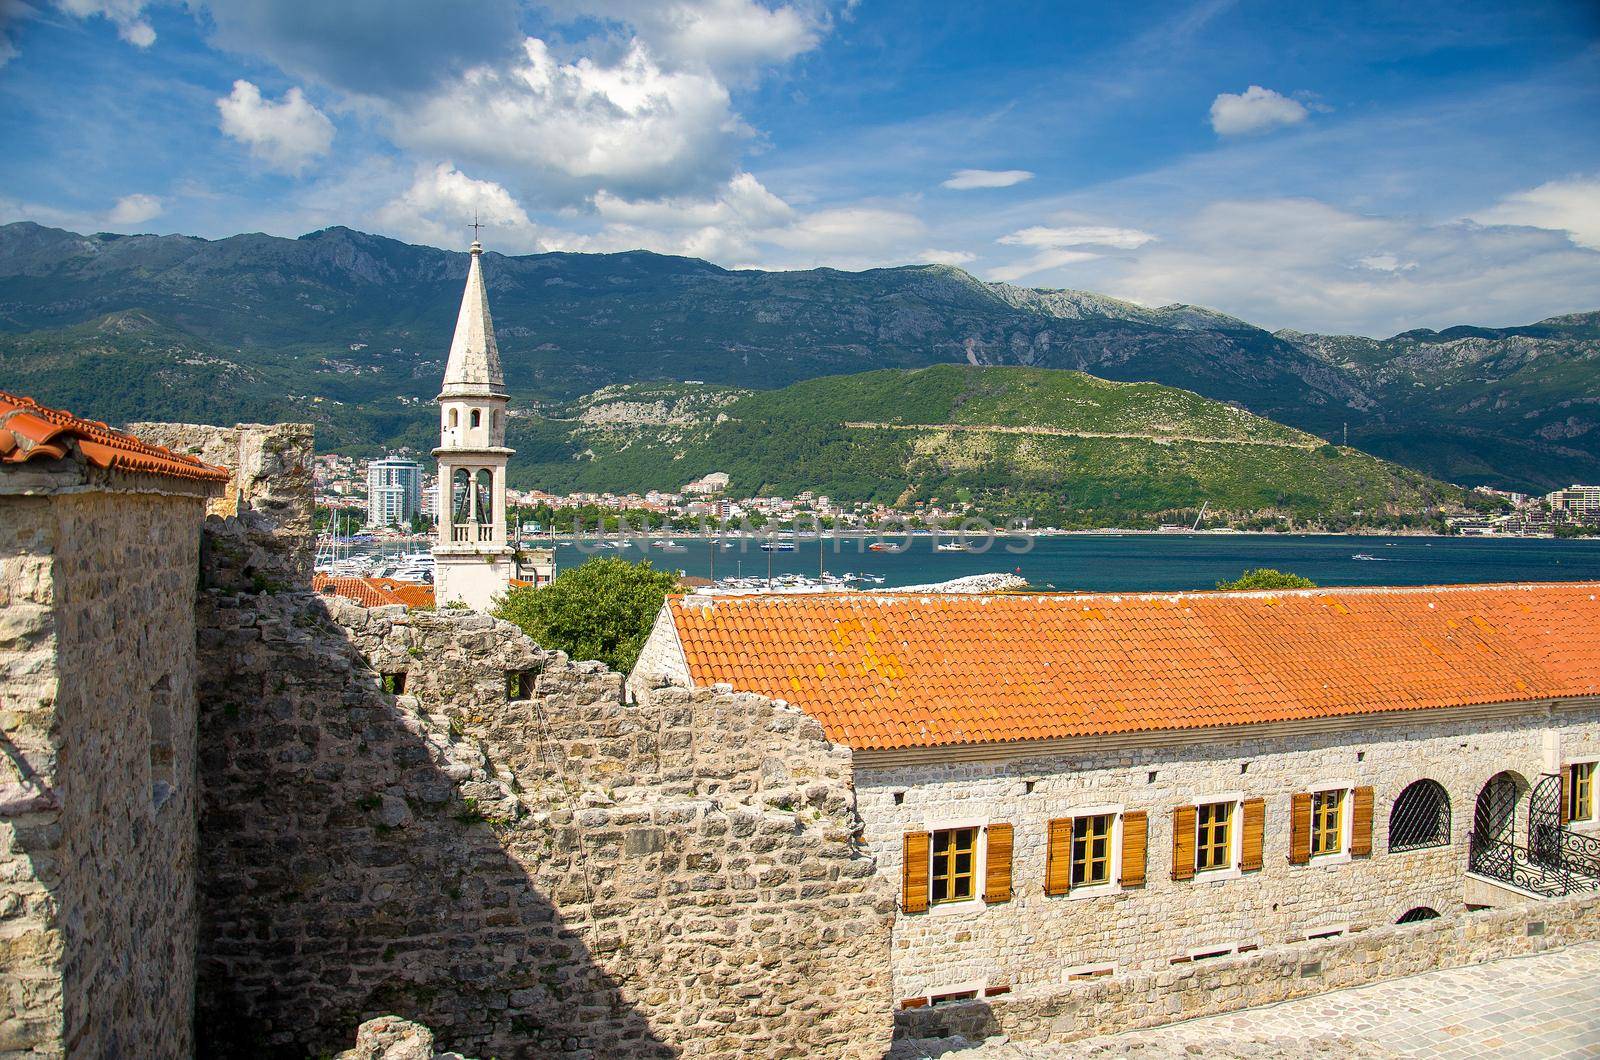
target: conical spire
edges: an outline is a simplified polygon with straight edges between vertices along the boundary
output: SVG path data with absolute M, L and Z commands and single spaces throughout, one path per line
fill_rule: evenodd
M 449 354 L 440 397 L 507 396 L 481 267 L 482 246 L 475 240 L 471 246 L 470 267 L 456 327 Z

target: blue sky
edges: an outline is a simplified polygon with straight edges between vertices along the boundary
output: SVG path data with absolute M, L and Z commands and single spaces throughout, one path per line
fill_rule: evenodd
M 1152 304 L 1205 304 L 1269 327 L 1384 335 L 1419 326 L 1516 323 L 1600 306 L 1600 6 L 1589 0 L 1544 3 L 1140 4 L 718 0 L 322 0 L 315 4 L 262 0 L 0 0 L 0 220 L 30 219 L 83 231 L 300 234 L 336 223 L 437 246 L 462 247 L 474 211 L 489 225 L 484 242 L 502 251 L 649 249 L 700 256 L 729 267 L 869 267 L 938 260 L 989 280 L 1091 290 Z

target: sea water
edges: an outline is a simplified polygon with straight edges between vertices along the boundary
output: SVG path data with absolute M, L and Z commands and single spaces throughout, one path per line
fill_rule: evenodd
M 558 542 L 557 569 L 566 569 L 596 554 L 649 559 L 657 567 L 700 577 L 716 578 L 803 575 L 858 573 L 883 576 L 882 588 L 928 583 L 969 575 L 997 572 L 1018 573 L 1035 587 L 1058 590 L 1133 591 L 1208 589 L 1251 568 L 1270 567 L 1302 575 L 1324 586 L 1437 584 L 1600 579 L 1600 539 L 1472 538 L 1249 534 L 1078 534 L 1030 538 L 1002 537 L 986 552 L 935 552 L 932 537 L 887 538 L 905 551 L 867 551 L 871 538 L 831 538 L 798 540 L 794 552 L 762 552 L 756 539 L 733 543 L 731 549 L 703 539 L 675 538 L 687 551 L 664 551 L 639 542 L 596 550 L 591 543 Z

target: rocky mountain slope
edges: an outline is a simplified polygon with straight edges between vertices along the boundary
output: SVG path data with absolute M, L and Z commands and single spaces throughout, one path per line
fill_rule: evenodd
M 509 385 L 519 403 L 565 401 L 614 383 L 692 380 L 744 388 L 771 388 L 822 375 L 950 363 L 1071 368 L 1117 381 L 1153 380 L 1233 403 L 1324 437 L 1341 437 L 1393 459 L 1457 481 L 1540 488 L 1600 476 L 1600 347 L 1594 313 L 1517 328 L 1416 332 L 1381 340 L 1268 332 L 1215 311 L 1187 306 L 1149 308 L 1084 292 L 1035 290 L 985 283 L 954 267 L 917 266 L 852 273 L 728 271 L 699 260 L 636 253 L 487 256 L 486 268 Z M 88 236 L 20 222 L 0 227 L 0 376 L 7 385 L 117 418 L 160 414 L 201 418 L 301 418 L 316 421 L 325 443 L 354 448 L 399 444 L 415 434 L 417 405 L 433 398 L 465 274 L 465 256 L 335 227 L 292 240 L 253 234 L 212 241 L 182 236 Z

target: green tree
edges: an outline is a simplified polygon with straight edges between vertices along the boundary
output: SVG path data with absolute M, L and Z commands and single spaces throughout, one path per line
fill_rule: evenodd
M 615 670 L 625 672 L 632 667 L 667 594 L 676 586 L 677 575 L 653 569 L 649 561 L 634 563 L 615 557 L 598 557 L 560 573 L 547 588 L 512 587 L 493 613 L 515 624 L 543 647 L 562 650 L 577 660 L 599 660 Z
M 1316 587 L 1316 583 L 1305 577 L 1271 568 L 1257 568 L 1244 571 L 1239 578 L 1231 581 L 1224 580 L 1217 583 L 1217 588 L 1221 590 L 1303 589 Z

